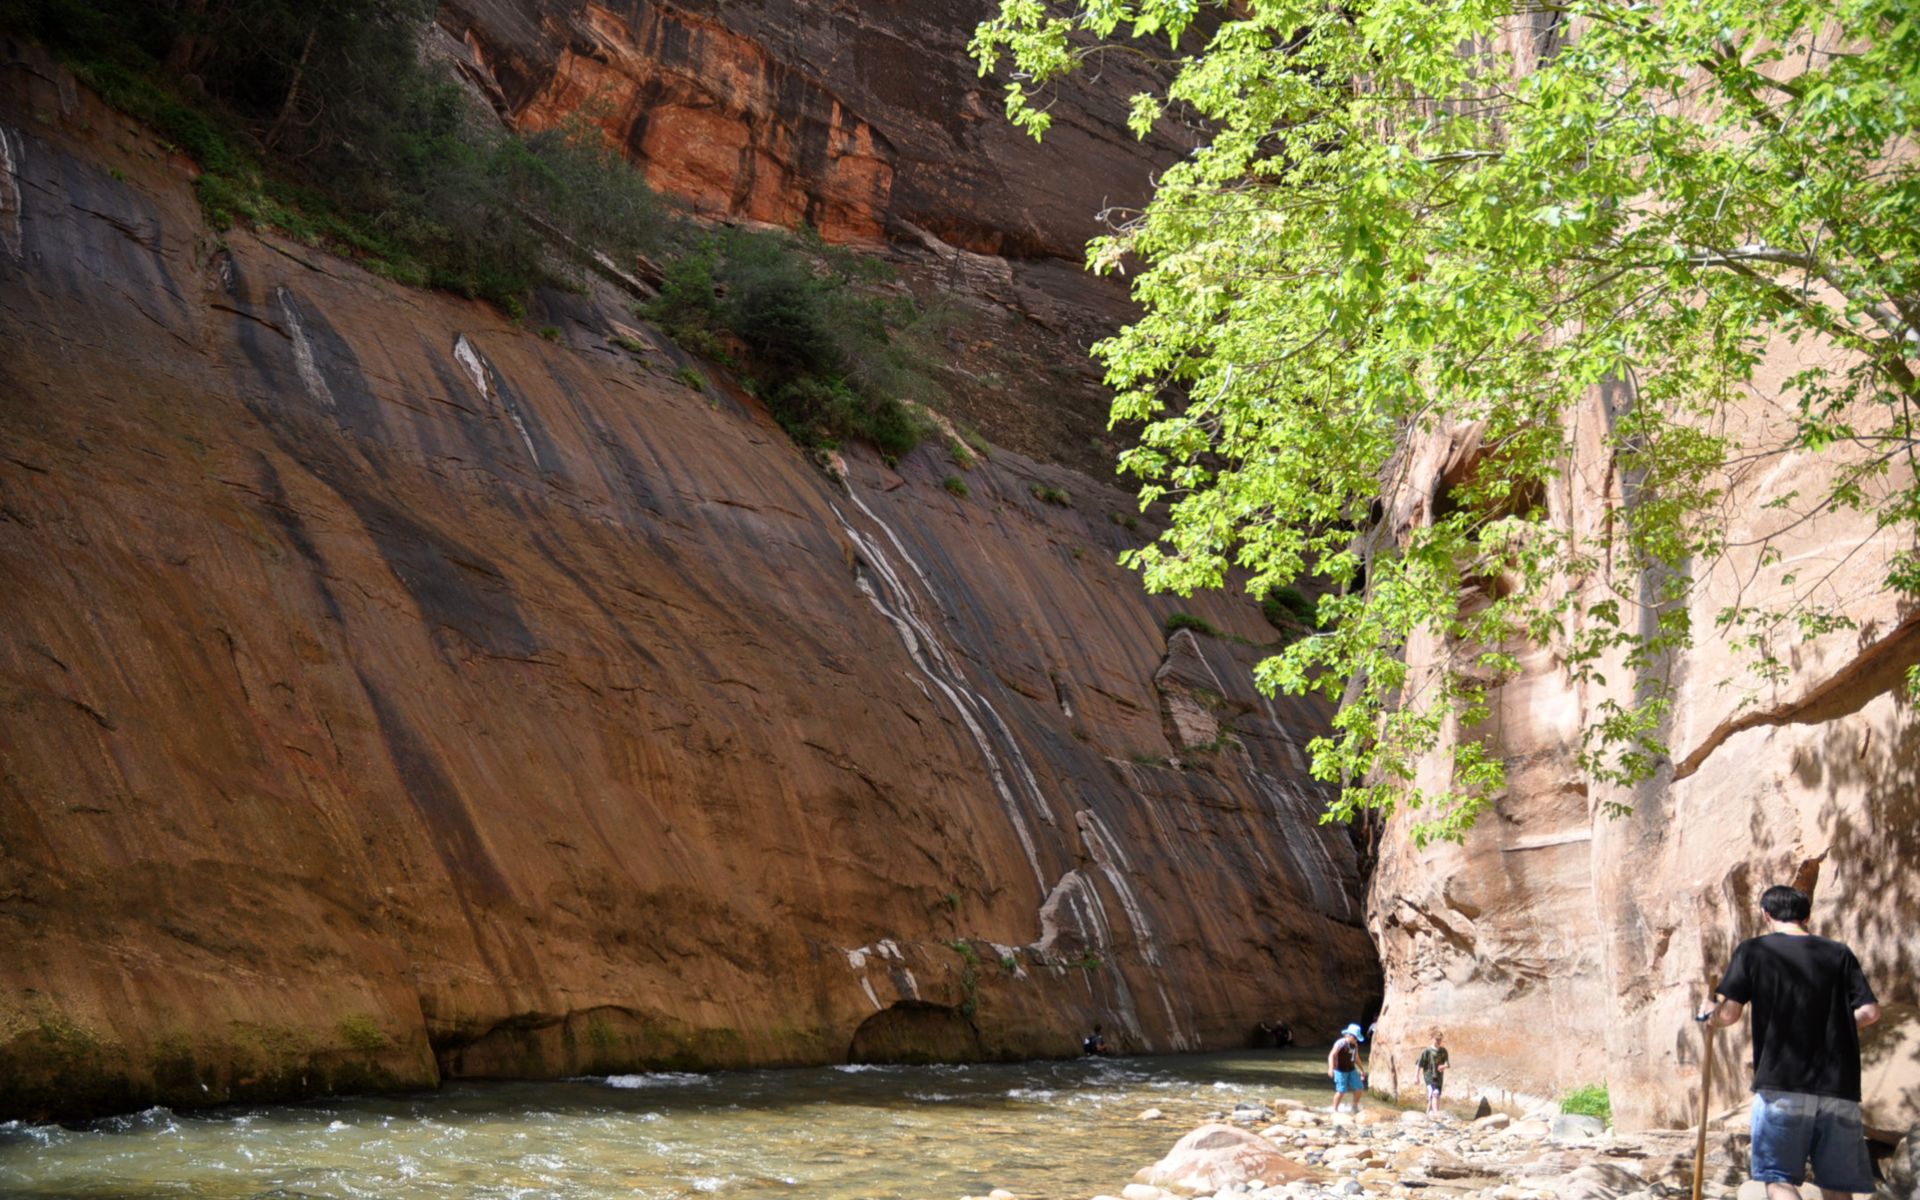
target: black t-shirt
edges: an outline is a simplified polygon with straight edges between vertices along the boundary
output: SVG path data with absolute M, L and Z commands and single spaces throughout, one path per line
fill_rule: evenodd
M 1776 1089 L 1858 1101 L 1861 1096 L 1860 1048 L 1853 1010 L 1876 1001 L 1855 955 L 1845 944 L 1820 937 L 1773 933 L 1740 943 L 1717 990 L 1728 999 L 1751 1005 L 1754 1089 Z

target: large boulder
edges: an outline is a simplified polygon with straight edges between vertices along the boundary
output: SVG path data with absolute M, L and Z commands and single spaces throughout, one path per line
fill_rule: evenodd
M 1316 1178 L 1313 1170 L 1282 1154 L 1275 1144 L 1252 1132 L 1218 1123 L 1203 1125 L 1181 1138 L 1161 1161 L 1137 1173 L 1134 1182 L 1192 1193 L 1212 1193 L 1233 1185 L 1259 1180 L 1269 1184 Z

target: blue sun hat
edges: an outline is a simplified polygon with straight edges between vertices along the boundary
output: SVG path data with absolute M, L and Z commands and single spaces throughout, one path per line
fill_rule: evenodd
M 1364 1041 L 1365 1039 L 1362 1029 L 1358 1024 L 1349 1024 L 1342 1032 L 1342 1036 L 1351 1036 L 1360 1041 Z

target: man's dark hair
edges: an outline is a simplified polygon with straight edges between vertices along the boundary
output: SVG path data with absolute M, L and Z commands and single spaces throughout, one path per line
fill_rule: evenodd
M 1808 920 L 1811 910 L 1811 901 L 1807 894 L 1790 886 L 1778 885 L 1768 889 L 1761 898 L 1761 908 L 1774 921 L 1786 923 L 1803 923 Z

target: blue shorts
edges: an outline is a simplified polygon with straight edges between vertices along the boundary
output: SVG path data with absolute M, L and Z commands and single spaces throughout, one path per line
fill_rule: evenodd
M 1357 1071 L 1340 1071 L 1336 1070 L 1334 1074 L 1334 1085 L 1337 1093 L 1358 1093 L 1364 1091 L 1363 1076 Z
M 1752 1115 L 1751 1177 L 1760 1182 L 1799 1185 L 1805 1181 L 1806 1167 L 1811 1160 L 1815 1183 L 1825 1190 L 1853 1193 L 1872 1193 L 1874 1186 L 1859 1102 L 1831 1097 L 1766 1089 L 1756 1092 Z

